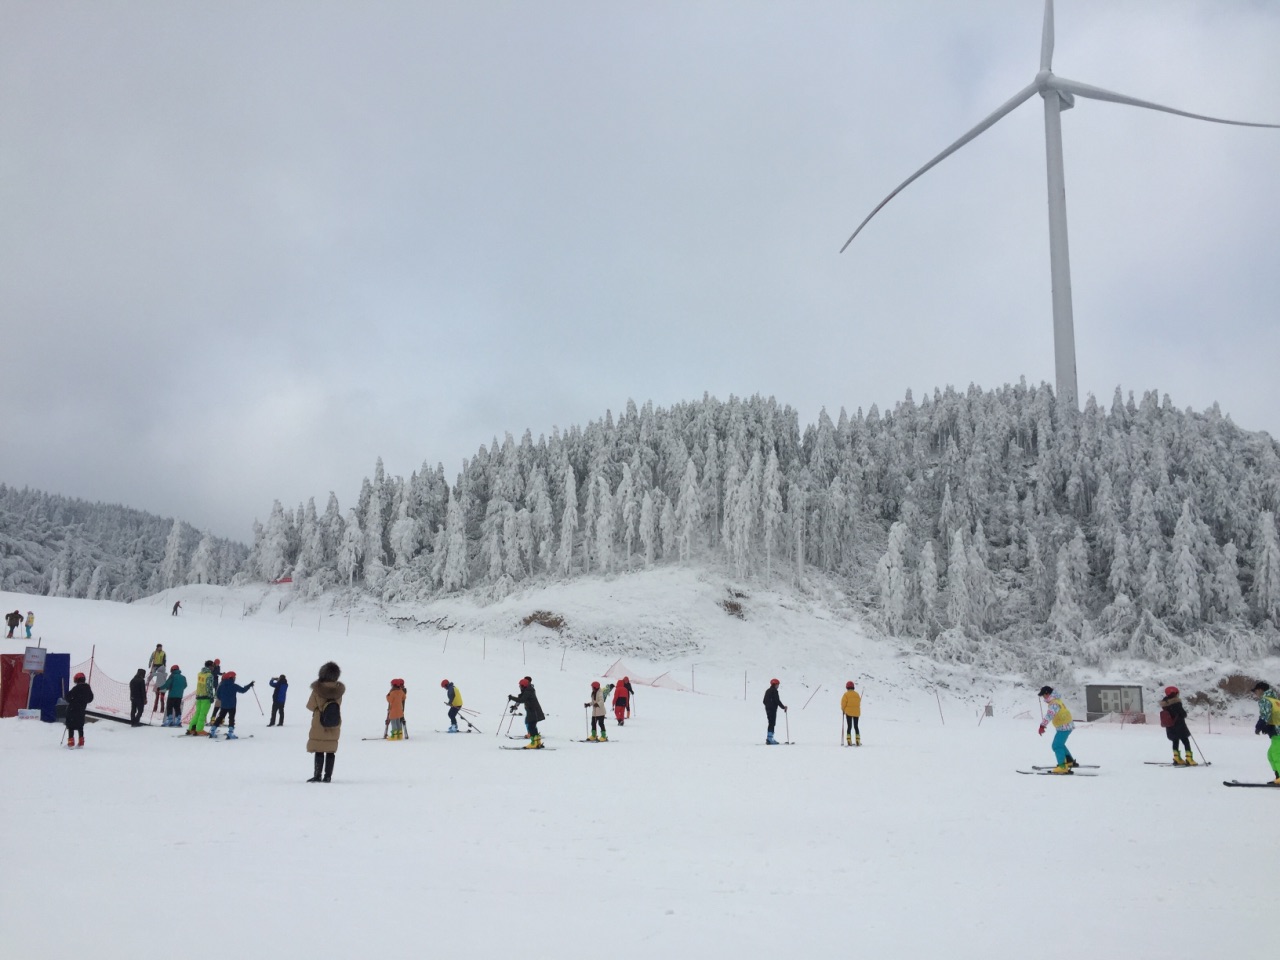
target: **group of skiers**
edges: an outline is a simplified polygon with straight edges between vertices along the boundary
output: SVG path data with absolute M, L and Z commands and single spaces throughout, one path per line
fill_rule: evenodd
M 7 639 L 14 639 L 15 630 L 24 623 L 22 614 L 19 610 L 15 610 L 5 615 L 5 621 L 8 628 Z M 28 611 L 25 620 L 25 638 L 31 639 L 35 620 L 33 611 Z

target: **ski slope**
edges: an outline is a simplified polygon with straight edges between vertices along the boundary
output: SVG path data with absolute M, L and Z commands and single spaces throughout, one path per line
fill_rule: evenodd
M 237 743 L 180 737 L 171 729 L 100 722 L 89 726 L 83 751 L 59 747 L 60 725 L 0 720 L 0 815 L 8 826 L 0 894 L 5 957 L 135 958 L 204 943 L 218 956 L 445 956 L 477 960 L 501 957 L 916 957 L 943 951 L 949 959 L 1095 953 L 1129 957 L 1210 956 L 1270 938 L 1280 791 L 1224 789 L 1222 780 L 1264 778 L 1266 742 L 1243 723 L 1191 724 L 1213 766 L 1184 770 L 1143 765 L 1170 753 L 1160 728 L 1080 725 L 1070 745 L 1081 762 L 1102 764 L 1097 778 L 1024 777 L 1014 769 L 1052 762 L 1048 739 L 1035 736 L 1034 692 L 1009 683 L 964 696 L 934 694 L 900 649 L 863 637 L 849 623 L 781 603 L 754 612 L 770 629 L 748 637 L 740 621 L 707 619 L 698 650 L 670 664 L 625 657 L 639 675 L 676 677 L 699 692 L 638 687 L 633 718 L 604 744 L 583 743 L 587 690 L 619 653 L 560 647 L 542 634 L 394 629 L 370 608 L 345 612 L 253 591 L 191 586 L 130 605 L 0 594 L 0 607 L 35 610 L 45 646 L 85 660 L 96 644 L 96 668 L 126 681 L 159 641 L 189 676 L 215 655 L 269 705 L 268 679 L 282 672 L 291 680 L 285 727 L 268 729 L 251 693 L 240 700 Z M 334 658 L 348 687 L 333 784 L 311 784 L 304 701 L 318 665 Z M 504 698 L 530 673 L 548 717 L 541 730 L 554 751 L 501 751 Z M 864 691 L 863 747 L 841 747 L 838 699 L 849 676 Z M 387 688 L 395 676 L 407 679 L 408 742 L 361 741 L 382 735 Z M 439 681 L 457 682 L 483 734 L 448 735 Z M 794 746 L 765 747 L 761 695 L 770 673 L 783 679 L 779 735 Z M 640 617 L 618 582 L 597 585 L 593 616 L 625 623 Z M 997 713 L 979 723 L 977 704 L 990 699 Z

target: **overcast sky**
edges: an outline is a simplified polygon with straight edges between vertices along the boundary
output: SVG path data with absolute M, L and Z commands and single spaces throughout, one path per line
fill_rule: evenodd
M 583 423 L 626 405 L 761 393 L 798 408 L 802 423 L 946 386 L 1054 381 L 1042 106 L 1036 97 L 890 202 L 844 254 L 837 252 L 859 221 L 897 183 L 1032 80 L 1039 63 L 1041 0 L 629 2 L 58 2 L 0 2 L 0 318 L 4 363 L 0 482 L 130 505 L 248 541 L 254 517 L 335 491 L 345 509 L 380 455 L 393 475 L 441 461 L 451 479 L 482 442 Z M 1280 131 L 1225 127 L 1112 104 L 1084 101 L 1062 116 L 1080 390 L 1108 404 L 1114 388 L 1166 391 L 1178 407 L 1220 405 L 1239 425 L 1280 435 Z M 1058 0 L 1056 74 L 1195 112 L 1280 123 L 1280 4 L 1266 0 Z

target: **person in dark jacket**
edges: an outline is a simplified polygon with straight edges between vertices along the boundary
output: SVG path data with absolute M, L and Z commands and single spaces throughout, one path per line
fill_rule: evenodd
M 236 684 L 236 671 L 227 671 L 223 676 L 217 688 L 218 711 L 209 729 L 209 737 L 216 737 L 218 729 L 224 719 L 228 720 L 228 728 L 226 739 L 239 739 L 235 733 L 235 726 L 237 703 L 237 694 L 246 692 L 254 687 L 254 680 L 244 687 Z
M 179 666 L 175 664 L 170 669 L 169 678 L 158 688 L 160 692 L 167 693 L 167 702 L 162 726 L 180 727 L 182 722 L 182 703 L 188 681 L 182 673 Z
M 513 702 L 511 709 L 513 713 L 519 706 L 523 705 L 525 710 L 525 723 L 530 742 L 526 745 L 526 749 L 538 749 L 543 747 L 542 739 L 537 729 L 537 724 L 546 718 L 540 706 L 531 678 L 526 676 L 519 681 L 520 693 L 516 695 L 509 695 L 509 701 Z
M 772 678 L 770 685 L 763 698 L 768 724 L 766 744 L 775 745 L 779 742 L 775 738 L 776 715 L 779 707 L 786 713 L 788 707 L 781 702 L 779 692 L 780 681 Z
M 628 676 L 623 678 L 614 688 L 612 702 L 617 725 L 622 726 L 625 719 L 630 717 L 630 700 L 635 693 Z
M 307 782 L 331 782 L 341 730 L 340 709 L 346 686 L 339 681 L 340 667 L 332 661 L 323 665 L 318 671 L 318 679 L 311 684 L 311 693 L 306 705 L 312 716 L 306 750 L 314 755 L 314 775 Z M 325 710 L 331 704 L 337 704 L 340 721 L 336 725 L 326 726 L 324 722 Z
M 269 680 L 269 685 L 273 688 L 272 701 L 272 709 L 270 718 L 269 727 L 277 725 L 277 716 L 279 726 L 283 726 L 285 704 L 288 686 L 286 676 L 282 674 L 278 677 Z
M 1180 699 L 1179 690 L 1176 686 L 1167 686 L 1164 690 L 1165 696 L 1159 701 L 1160 709 L 1160 722 L 1173 748 L 1173 764 L 1177 766 L 1193 766 L 1197 765 L 1192 752 L 1186 710 Z M 1185 748 L 1185 760 L 1179 751 L 1180 742 Z
M 6 615 L 6 622 L 8 629 L 7 638 L 14 639 L 14 631 L 22 622 L 22 616 L 20 611 L 16 610 Z
M 146 685 L 146 668 L 139 668 L 129 683 L 131 708 L 130 721 L 132 726 L 140 725 L 141 717 L 146 705 L 147 696 Z
M 68 747 L 84 747 L 84 729 L 87 706 L 94 700 L 94 695 L 83 673 L 75 673 L 73 686 L 66 695 L 67 708 L 65 718 Z M 79 737 L 78 745 L 75 741 L 77 732 Z

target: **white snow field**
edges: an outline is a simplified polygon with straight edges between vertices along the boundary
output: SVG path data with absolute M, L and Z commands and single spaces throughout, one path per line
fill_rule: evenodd
M 220 957 L 685 958 L 738 957 L 1007 958 L 1032 956 L 1213 957 L 1271 940 L 1280 791 L 1224 789 L 1223 779 L 1264 780 L 1266 742 L 1242 722 L 1192 725 L 1213 766 L 1186 770 L 1143 765 L 1170 753 L 1160 728 L 1082 723 L 1070 743 L 1079 760 L 1103 765 L 1097 777 L 1018 776 L 1014 769 L 1052 761 L 1048 738 L 1037 738 L 1034 689 L 1004 681 L 966 697 L 936 695 L 896 646 L 864 638 L 853 624 L 795 599 L 752 597 L 745 622 L 726 616 L 703 579 L 676 574 L 579 584 L 576 597 L 549 590 L 486 608 L 432 607 L 470 629 L 397 631 L 371 606 L 343 612 L 257 589 L 188 587 L 130 605 L 0 594 L 0 608 L 35 609 L 44 646 L 84 661 L 96 644 L 96 670 L 126 681 L 159 641 L 189 676 L 215 655 L 270 706 L 267 679 L 282 672 L 291 680 L 285 727 L 268 729 L 251 693 L 240 700 L 237 743 L 182 737 L 170 729 L 95 722 L 81 751 L 58 746 L 62 727 L 30 720 L 0 720 L 0 822 L 6 824 L 0 894 L 0 956 L 129 959 L 196 951 Z M 625 658 L 638 675 L 672 677 L 699 691 L 638 687 L 633 719 L 620 728 L 609 718 L 610 744 L 583 743 L 587 687 L 618 657 L 605 649 L 611 616 L 616 636 L 661 635 L 661 609 L 677 610 L 668 633 L 689 644 L 667 663 Z M 335 658 L 348 688 L 333 784 L 311 784 L 304 703 L 319 664 Z M 531 673 L 548 718 L 541 728 L 552 751 L 501 750 L 519 743 L 495 735 L 508 694 Z M 601 652 L 561 648 L 544 628 L 519 629 L 518 614 L 559 607 L 592 624 Z M 764 747 L 763 683 L 780 676 L 793 746 Z M 841 747 L 838 699 L 851 676 L 864 691 L 863 747 Z M 483 734 L 447 735 L 439 680 L 456 681 Z M 409 741 L 380 741 L 391 679 L 407 679 Z M 979 723 L 978 705 L 991 697 L 996 715 Z M 20 651 L 26 641 L 4 641 L 0 651 Z

